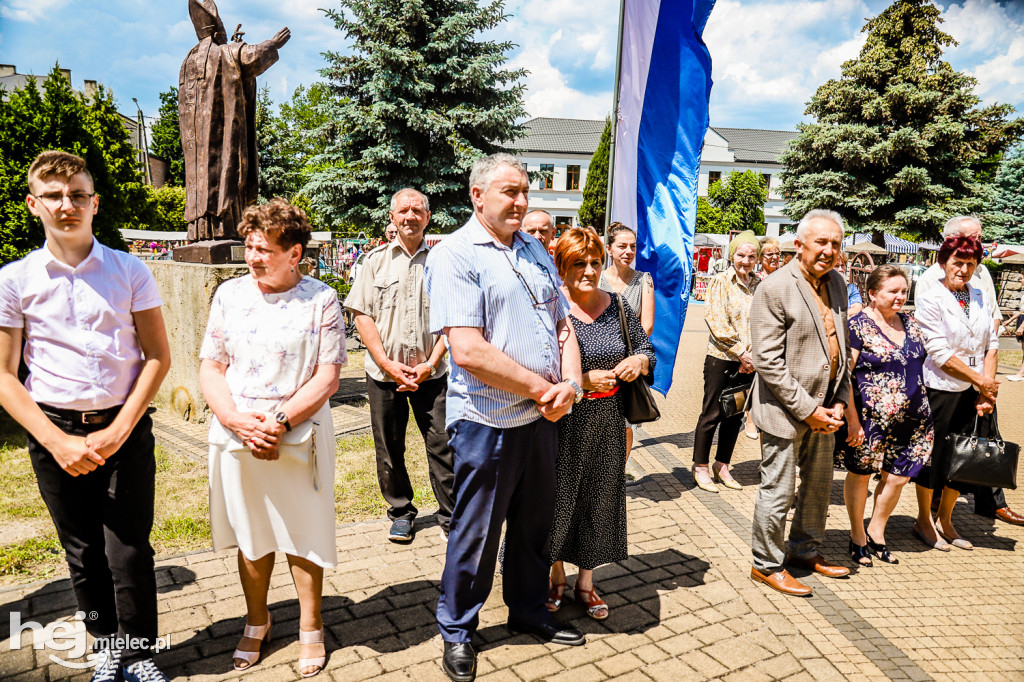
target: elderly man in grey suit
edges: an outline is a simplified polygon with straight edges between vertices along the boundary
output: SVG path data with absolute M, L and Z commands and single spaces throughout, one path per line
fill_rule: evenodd
M 750 577 L 788 595 L 809 596 L 812 590 L 783 569 L 783 562 L 831 577 L 847 576 L 849 569 L 828 562 L 820 555 L 832 482 L 832 456 L 835 431 L 841 426 L 844 407 L 850 395 L 847 334 L 847 290 L 841 275 L 833 270 L 843 238 L 842 218 L 832 211 L 816 210 L 808 212 L 799 223 L 796 240 L 797 257 L 757 287 L 751 308 L 752 358 L 757 375 L 752 396 L 751 418 L 762 431 L 761 479 L 754 512 L 752 547 L 754 562 Z M 786 515 L 794 500 L 798 466 L 801 483 L 786 553 L 784 542 Z

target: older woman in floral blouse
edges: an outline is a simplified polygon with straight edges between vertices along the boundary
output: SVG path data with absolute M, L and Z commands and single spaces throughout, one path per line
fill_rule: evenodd
M 844 486 L 844 495 L 851 523 L 849 551 L 853 562 L 870 567 L 873 554 L 886 563 L 898 563 L 886 547 L 884 535 L 887 522 L 899 499 L 904 485 L 929 462 L 934 438 L 934 429 L 922 370 L 926 357 L 924 333 L 915 319 L 900 311 L 907 299 L 909 284 L 906 274 L 899 265 L 887 264 L 874 269 L 867 281 L 869 305 L 848 320 L 852 375 L 852 400 L 848 401 L 845 414 L 848 425 L 844 462 L 848 472 Z M 871 475 L 880 470 L 881 476 L 869 524 L 865 530 L 864 515 Z
M 749 315 L 755 287 L 760 280 L 751 273 L 758 258 L 759 244 L 753 232 L 747 231 L 734 238 L 729 246 L 730 267 L 713 278 L 708 287 L 705 320 L 710 332 L 704 368 L 704 395 L 702 412 L 695 430 L 693 476 L 698 487 L 709 492 L 718 492 L 716 481 L 728 488 L 739 489 L 740 485 L 731 476 L 728 468 L 743 419 L 743 411 L 725 419 L 721 409 L 720 398 L 726 388 L 752 383 L 754 374 L 750 351 Z M 715 465 L 709 470 L 710 451 L 716 428 L 718 432 L 718 445 Z

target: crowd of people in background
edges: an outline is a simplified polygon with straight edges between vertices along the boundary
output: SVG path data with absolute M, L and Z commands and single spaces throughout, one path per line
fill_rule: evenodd
M 473 639 L 500 555 L 509 629 L 556 644 L 583 645 L 586 635 L 552 617 L 570 596 L 566 563 L 577 567 L 571 595 L 595 621 L 608 618 L 612 607 L 599 594 L 593 571 L 628 557 L 625 471 L 633 440 L 623 401 L 624 387 L 653 382 L 655 302 L 653 277 L 634 268 L 637 234 L 622 223 L 610 224 L 605 241 L 593 228 L 571 227 L 557 238 L 551 214 L 528 210 L 529 178 L 520 160 L 504 153 L 478 159 L 468 179 L 473 216 L 433 249 L 423 239 L 431 218 L 429 197 L 412 187 L 392 195 L 385 241 L 369 244 L 344 303 L 367 349 L 365 368 L 379 488 L 388 508 L 390 542 L 413 543 L 418 512 L 405 458 L 410 410 L 423 439 L 446 554 L 435 618 L 444 643 L 441 667 L 454 682 L 470 682 L 477 674 Z M 931 549 L 973 548 L 952 523 L 957 496 L 973 493 L 975 512 L 1021 526 L 1024 518 L 1008 508 L 1002 490 L 949 481 L 950 435 L 981 422 L 981 434 L 996 430 L 998 306 L 982 257 L 979 220 L 960 216 L 948 222 L 936 265 L 919 280 L 916 312 L 907 315 L 908 275 L 895 264 L 874 269 L 862 292 L 842 275 L 843 220 L 831 210 L 813 210 L 797 226 L 795 259 L 784 261 L 777 240 L 744 232 L 732 239 L 707 289 L 703 406 L 694 433 L 692 478 L 705 494 L 742 488 L 729 468 L 740 430 L 761 441 L 760 479 L 752 523 L 753 579 L 789 595 L 806 596 L 813 590 L 788 572 L 787 565 L 841 578 L 851 570 L 821 555 L 835 458 L 843 461 L 851 564 L 899 563 L 886 544 L 886 525 L 907 483 L 914 482 L 919 511 L 912 532 Z M 165 681 L 150 657 L 158 626 L 151 531 L 155 469 L 152 424 L 145 412 L 170 364 L 154 276 L 139 260 L 99 245 L 90 228 L 100 204 L 82 158 L 46 151 L 30 168 L 28 208 L 43 223 L 46 245 L 0 271 L 0 404 L 29 431 L 29 455 L 67 557 L 75 594 L 99 653 L 93 681 Z M 321 611 L 325 570 L 336 565 L 334 490 L 335 445 L 329 402 L 347 358 L 342 306 L 335 291 L 299 268 L 312 231 L 303 211 L 277 198 L 245 211 L 240 227 L 249 274 L 223 283 L 214 297 L 199 357 L 201 390 L 213 413 L 209 433 L 210 517 L 215 550 L 235 549 L 247 619 L 231 661 L 238 672 L 257 666 L 275 620 L 267 601 L 276 554 L 283 552 L 299 599 L 299 673 L 308 678 L 324 670 L 327 655 Z M 872 476 L 878 475 L 871 513 L 864 523 Z M 17 374 L 22 357 L 30 372 L 24 385 Z M 363 251 L 355 246 L 346 254 L 349 267 Z

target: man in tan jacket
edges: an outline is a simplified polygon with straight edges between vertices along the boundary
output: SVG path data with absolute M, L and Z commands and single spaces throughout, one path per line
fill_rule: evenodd
M 755 293 L 750 317 L 753 364 L 757 373 L 752 399 L 751 417 L 762 432 L 761 480 L 755 507 L 752 544 L 754 561 L 750 577 L 794 597 L 811 595 L 811 589 L 790 575 L 783 567 L 784 562 L 831 577 L 847 576 L 849 569 L 829 563 L 820 555 L 832 482 L 832 456 L 835 431 L 841 426 L 844 407 L 850 393 L 846 284 L 834 268 L 843 236 L 842 218 L 832 211 L 814 210 L 805 215 L 797 229 L 797 257 L 773 276 L 762 281 Z M 784 545 L 786 515 L 794 500 L 798 466 L 801 484 L 787 549 Z

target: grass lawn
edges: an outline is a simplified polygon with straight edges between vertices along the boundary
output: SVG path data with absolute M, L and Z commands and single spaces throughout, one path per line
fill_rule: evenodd
M 24 433 L 0 411 L 0 586 L 22 583 L 67 575 L 66 563 L 50 517 L 40 497 L 28 455 Z M 157 464 L 155 518 L 151 539 L 158 557 L 212 547 L 208 518 L 207 466 L 157 446 Z M 366 435 L 338 440 L 335 494 L 337 524 L 384 517 L 387 509 L 377 485 L 373 437 Z M 430 487 L 422 438 L 410 418 L 407 459 L 417 506 L 423 514 L 436 510 L 436 502 Z

